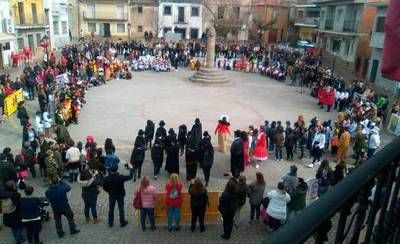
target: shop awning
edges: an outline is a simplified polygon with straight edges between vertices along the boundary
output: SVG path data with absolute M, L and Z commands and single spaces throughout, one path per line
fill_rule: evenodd
M 10 42 L 12 41 L 16 41 L 16 37 L 13 35 L 5 33 L 0 33 L 0 43 Z

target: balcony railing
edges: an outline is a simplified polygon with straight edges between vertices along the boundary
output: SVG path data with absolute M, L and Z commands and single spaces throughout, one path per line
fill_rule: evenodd
M 327 30 L 331 30 L 333 29 L 333 25 L 334 21 L 333 19 L 326 19 L 325 24 L 325 29 Z
M 263 243 L 275 244 L 289 243 L 293 244 L 302 243 L 348 243 L 352 244 L 363 243 L 387 243 L 391 244 L 400 243 L 400 198 L 399 194 L 400 184 L 400 137 L 397 137 L 369 160 L 363 163 L 318 200 L 290 221 L 268 237 Z M 327 242 L 323 241 L 320 237 L 327 237 Z M 371 193 L 374 192 L 373 199 L 369 198 Z M 375 186 L 375 191 L 370 190 Z
M 16 27 L 17 29 L 30 28 L 40 27 L 48 25 L 48 21 L 46 17 L 47 16 L 38 16 L 34 18 L 33 17 L 27 18 L 28 17 L 22 18 L 14 18 Z
M 295 19 L 295 23 L 298 24 L 313 25 L 317 25 L 318 27 L 319 23 L 319 18 L 311 17 L 307 17 L 299 18 L 299 17 Z
M 117 13 L 117 14 L 109 12 L 102 12 L 97 11 L 93 12 L 89 11 L 84 11 L 83 14 L 83 18 L 86 20 L 100 20 L 119 21 L 127 21 L 128 19 L 128 15 L 126 12 L 122 13 Z
M 343 32 L 358 32 L 359 22 L 360 21 L 351 21 L 345 20 L 344 23 L 343 28 Z

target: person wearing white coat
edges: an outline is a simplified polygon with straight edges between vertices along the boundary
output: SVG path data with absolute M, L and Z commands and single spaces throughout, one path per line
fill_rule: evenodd
M 43 124 L 45 131 L 45 137 L 49 137 L 50 135 L 50 129 L 52 125 L 53 120 L 50 117 L 49 113 L 46 111 L 44 112 L 43 112 L 42 116 Z
M 41 113 L 42 112 L 38 111 L 37 110 L 35 120 L 36 132 L 39 133 L 43 133 L 44 131 L 44 126 L 42 122 L 42 118 Z
M 268 224 L 271 229 L 275 231 L 276 230 L 282 225 L 282 222 L 286 220 L 287 216 L 287 204 L 290 200 L 290 196 L 285 190 L 284 184 L 283 182 L 279 182 L 277 186 L 278 189 L 268 192 L 267 195 L 269 202 L 267 209 L 268 219 Z

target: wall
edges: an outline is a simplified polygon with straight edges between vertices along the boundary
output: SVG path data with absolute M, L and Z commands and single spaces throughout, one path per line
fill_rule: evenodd
M 70 39 L 69 38 L 69 28 L 68 7 L 67 0 L 45 0 L 45 8 L 49 9 L 49 21 L 50 37 L 51 47 L 57 49 L 64 46 L 69 43 Z M 55 28 L 54 24 L 58 25 L 59 34 L 55 34 L 54 30 Z M 66 22 L 66 30 L 62 28 L 62 22 Z
M 0 27 L 2 33 L 7 33 L 7 29 L 4 29 L 5 26 L 3 26 L 3 20 L 10 19 L 11 19 L 10 12 L 10 6 L 8 0 L 0 0 Z M 7 42 L 9 42 L 10 46 L 10 50 L 2 50 L 3 67 L 6 67 L 11 65 L 11 53 L 16 51 L 16 38 L 14 41 L 6 41 L 2 42 L 3 47 Z M 13 35 L 12 33 L 8 33 L 8 36 L 9 35 Z
M 147 31 L 149 32 L 152 31 L 154 37 L 158 36 L 157 35 L 157 27 L 158 9 L 156 5 L 143 5 L 138 4 L 131 7 L 130 8 L 130 23 L 132 23 L 131 32 L 131 38 L 136 39 L 143 39 L 144 37 L 144 32 Z M 142 6 L 143 10 L 143 12 L 142 13 L 138 13 L 138 6 Z M 138 31 L 138 26 L 142 26 L 143 31 L 141 32 Z
M 38 20 L 38 24 L 45 24 L 45 20 L 44 7 L 43 0 L 26 0 L 22 1 L 18 0 L 11 0 L 9 1 L 11 9 L 14 13 L 14 20 L 16 24 L 20 24 L 19 17 L 18 8 L 14 8 L 18 6 L 18 2 L 22 2 L 24 3 L 24 7 L 25 23 L 28 24 L 33 24 L 33 21 L 31 4 L 34 3 L 36 4 L 36 8 Z
M 79 35 L 81 26 L 81 21 L 79 13 L 80 12 L 79 10 L 80 6 L 79 5 L 78 0 L 69 0 L 67 1 L 68 5 L 68 14 L 69 24 L 69 28 L 71 31 L 72 38 L 75 40 L 79 39 Z
M 255 15 L 257 20 L 261 20 L 263 24 L 271 23 L 275 15 L 276 17 L 275 22 L 269 29 L 264 32 L 263 41 L 268 44 L 270 40 L 275 39 L 273 32 L 277 31 L 276 32 L 276 42 L 286 42 L 287 31 L 289 16 L 289 10 L 287 6 L 280 5 L 276 5 L 275 1 L 271 1 L 271 5 L 265 4 L 256 5 L 255 10 Z M 253 32 L 258 30 L 253 27 Z

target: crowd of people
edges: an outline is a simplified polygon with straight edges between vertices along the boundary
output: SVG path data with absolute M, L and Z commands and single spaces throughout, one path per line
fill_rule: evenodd
M 158 191 L 166 191 L 167 221 L 167 231 L 180 231 L 180 210 L 185 181 L 188 186 L 192 214 L 191 231 L 195 231 L 198 218 L 200 233 L 205 231 L 204 217 L 207 209 L 208 197 L 207 189 L 214 160 L 214 149 L 209 131 L 203 129 L 200 119 L 196 118 L 191 130 L 184 124 L 180 125 L 176 133 L 174 128 L 165 129 L 166 124 L 162 119 L 156 129 L 153 121 L 148 120 L 145 127 L 138 131 L 130 158 L 125 166 L 129 171 L 129 176 L 118 173 L 120 161 L 112 138 L 106 139 L 103 147 L 98 145 L 94 136 L 87 136 L 85 143 L 73 141 L 66 127 L 71 123 L 78 123 L 81 107 L 86 103 L 85 94 L 90 85 L 98 85 L 112 79 L 131 78 L 130 65 L 144 55 L 155 55 L 170 60 L 175 67 L 188 64 L 190 57 L 205 55 L 205 47 L 201 42 L 184 45 L 160 43 L 150 47 L 140 43 L 85 42 L 64 48 L 58 63 L 53 53 L 42 65 L 27 66 L 19 78 L 12 82 L 8 75 L 1 77 L 4 95 L 22 87 L 28 100 L 38 99 L 39 109 L 34 120 L 30 118 L 23 102 L 18 105 L 17 116 L 23 129 L 22 149 L 14 155 L 11 148 L 4 148 L 0 156 L 0 195 L 4 224 L 11 228 L 16 243 L 22 243 L 24 239 L 22 229 L 26 228 L 26 237 L 30 243 L 40 243 L 41 217 L 40 211 L 43 199 L 32 196 L 34 189 L 25 183 L 28 176 L 37 177 L 35 164 L 39 165 L 39 173 L 49 185 L 44 197 L 50 202 L 58 236 L 62 238 L 65 234 L 61 224 L 61 215 L 67 218 L 71 235 L 80 233 L 75 224 L 67 194 L 72 188 L 64 181 L 77 182 L 82 188 L 82 197 L 86 222 L 98 223 L 97 202 L 100 186 L 109 195 L 108 226 L 114 227 L 114 207 L 118 205 L 121 228 L 128 224 L 125 218 L 125 182 L 140 180 L 140 186 L 135 191 L 134 207 L 139 210 L 142 230 L 146 231 L 146 217 L 148 217 L 151 231 L 156 229 L 154 212 Z M 266 183 L 262 172 L 257 172 L 255 181 L 248 184 L 243 172 L 252 165 L 258 169 L 267 158 L 282 162 L 284 150 L 289 161 L 310 157 L 309 167 L 318 166 L 315 177 L 318 182 L 318 195 L 322 195 L 345 176 L 348 170 L 348 153 L 353 145 L 353 155 L 356 166 L 371 157 L 380 146 L 379 126 L 384 118 L 387 100 L 379 97 L 359 80 L 347 88 L 342 78 L 333 75 L 329 69 L 321 66 L 319 58 L 308 53 L 302 54 L 282 49 L 267 50 L 251 46 L 223 45 L 217 42 L 217 55 L 228 58 L 248 57 L 257 65 L 278 67 L 296 84 L 309 87 L 319 106 L 339 111 L 333 125 L 330 121 L 321 121 L 315 116 L 308 124 L 301 114 L 295 122 L 267 121 L 261 126 L 249 126 L 247 131 L 234 130 L 233 141 L 229 142 L 231 133 L 229 117 L 222 114 L 214 132 L 218 139 L 218 152 L 225 153 L 230 152 L 230 170 L 226 175 L 230 177 L 219 200 L 219 210 L 222 216 L 224 231 L 222 239 L 230 239 L 233 226 L 239 226 L 240 212 L 249 197 L 250 213 L 249 220 L 252 225 L 261 218 L 267 223 L 270 230 L 275 231 L 283 224 L 300 213 L 306 206 L 307 182 L 297 175 L 297 165 L 292 165 L 288 174 L 284 176 L 275 189 L 265 194 Z M 153 163 L 153 180 L 158 180 L 163 165 L 168 177 L 164 189 L 156 189 L 148 176 L 141 176 L 147 149 Z M 179 159 L 183 155 L 185 159 L 186 179 L 181 183 Z M 333 171 L 328 160 L 329 154 L 336 154 L 336 166 Z M 200 166 L 203 172 L 204 181 L 198 177 L 197 170 Z M 121 61 L 117 55 L 125 55 L 128 61 Z M 18 191 L 18 187 L 24 191 L 24 198 Z M 319 238 L 325 238 L 325 232 Z

